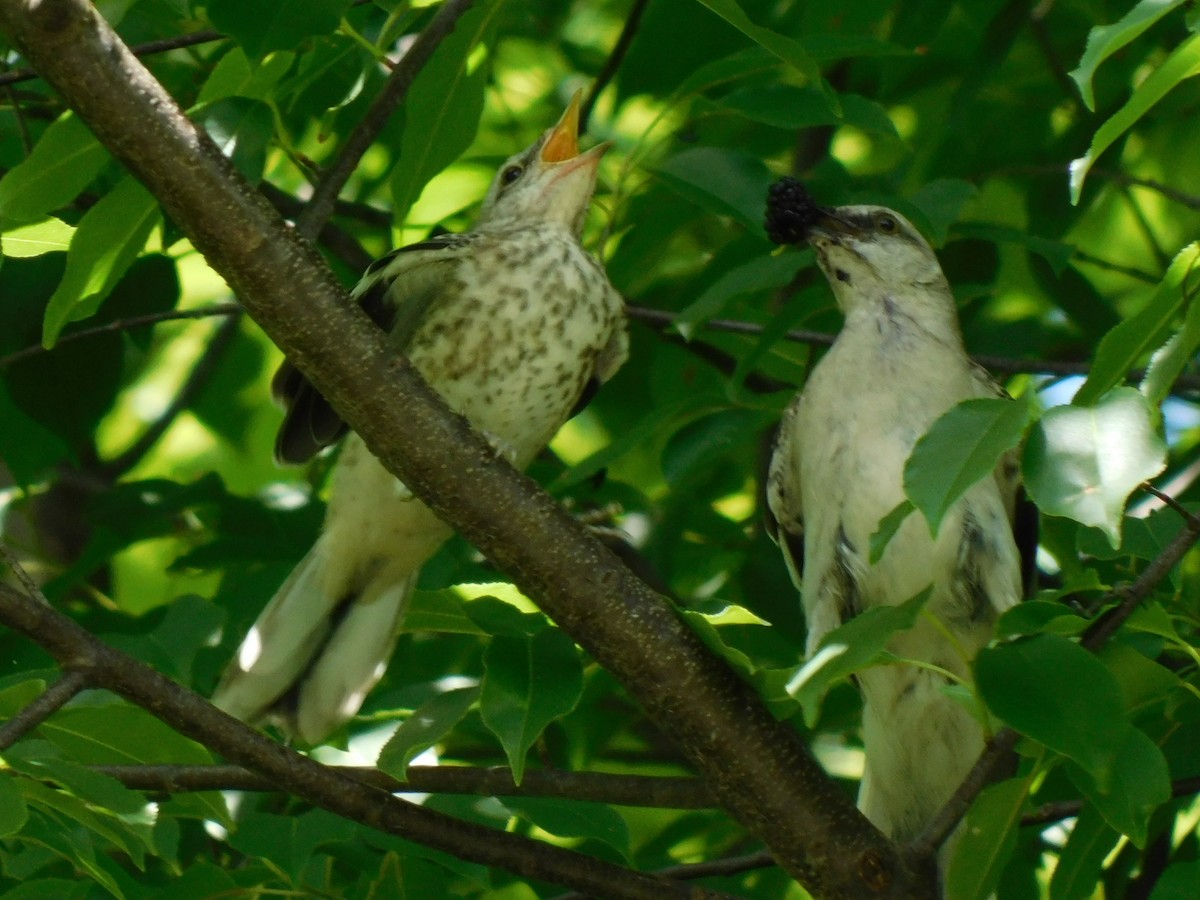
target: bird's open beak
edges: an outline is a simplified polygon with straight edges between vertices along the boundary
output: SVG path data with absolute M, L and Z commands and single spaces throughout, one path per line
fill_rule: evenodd
M 835 208 L 821 207 L 819 216 L 814 220 L 810 230 L 810 238 L 813 230 L 823 232 L 830 237 L 845 236 L 855 236 L 859 233 L 859 229 L 854 223 L 839 215 Z
M 569 106 L 550 133 L 541 150 L 541 161 L 547 163 L 558 163 L 572 159 L 579 154 L 578 134 L 580 109 L 583 91 L 579 90 L 574 95 Z

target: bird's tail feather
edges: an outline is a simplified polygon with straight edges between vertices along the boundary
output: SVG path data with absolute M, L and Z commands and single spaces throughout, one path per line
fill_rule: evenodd
M 344 587 L 330 577 L 322 541 L 318 541 L 271 599 L 239 647 L 212 698 L 215 705 L 238 718 L 252 723 L 273 716 L 307 743 L 315 744 L 356 713 L 365 695 L 381 677 L 395 643 L 398 627 L 417 577 L 417 572 L 400 572 L 386 566 L 359 591 Z

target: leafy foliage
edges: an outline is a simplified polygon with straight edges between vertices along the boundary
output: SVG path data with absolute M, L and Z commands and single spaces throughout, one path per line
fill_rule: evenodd
M 853 672 L 888 663 L 887 638 L 918 617 L 922 598 L 839 628 L 803 668 L 804 625 L 788 574 L 760 524 L 759 462 L 766 433 L 822 348 L 786 337 L 789 329 L 837 330 L 837 310 L 807 251 L 774 251 L 761 226 L 766 187 L 780 174 L 797 174 L 823 203 L 884 203 L 911 217 L 938 246 L 972 353 L 998 358 L 1019 402 L 975 400 L 950 412 L 919 444 L 905 475 L 909 499 L 881 524 L 873 554 L 914 510 L 931 522 L 1023 437 L 1026 488 L 1042 510 L 1042 593 L 1003 618 L 1000 643 L 981 654 L 974 687 L 993 715 L 1022 733 L 1016 776 L 986 788 L 972 808 L 949 875 L 956 897 L 1196 896 L 1200 876 L 1194 786 L 1200 774 L 1200 591 L 1194 551 L 1149 588 L 1140 610 L 1094 655 L 1079 636 L 1116 602 L 1107 590 L 1142 575 L 1181 529 L 1176 509 L 1152 510 L 1137 485 L 1151 477 L 1195 514 L 1198 488 L 1196 212 L 1200 196 L 1196 18 L 1179 2 L 1041 4 L 897 0 L 844 4 L 708 0 L 649 4 L 590 117 L 591 136 L 614 141 L 586 238 L 629 303 L 678 317 L 671 327 L 633 321 L 631 360 L 530 471 L 571 509 L 630 534 L 639 567 L 678 604 L 708 646 L 763 692 L 773 712 L 800 730 L 849 791 L 861 766 Z M 253 323 L 214 317 L 149 321 L 232 299 L 174 223 L 41 80 L 11 82 L 0 100 L 0 505 L 4 537 L 53 601 L 91 631 L 207 696 L 241 635 L 319 530 L 331 458 L 285 472 L 269 461 L 279 414 L 268 401 L 269 372 L 280 356 Z M 97 766 L 213 763 L 213 754 L 140 709 L 89 690 L 4 751 L 0 786 L 0 886 L 8 896 L 200 897 L 278 891 L 345 896 L 551 897 L 559 889 L 393 837 L 274 792 L 139 792 Z M 419 754 L 444 766 L 510 767 L 517 780 L 553 770 L 688 775 L 671 744 L 615 682 L 466 542 L 456 539 L 425 569 L 391 668 L 356 720 L 314 756 L 405 774 Z M 348 286 L 369 259 L 438 227 L 467 228 L 494 167 L 533 139 L 605 67 L 634 3 L 478 0 L 418 76 L 350 180 L 320 250 Z M 99 7 L 131 46 L 213 27 L 225 37 L 143 58 L 152 73 L 289 219 L 379 94 L 390 67 L 439 8 L 401 3 L 128 0 Z M 427 807 L 647 871 L 747 852 L 747 834 L 721 810 L 433 794 Z M 25 638 L 0 634 L 0 714 L 15 716 L 58 676 Z M 705 878 L 705 885 L 756 898 L 806 897 L 780 870 Z M 1095 360 L 1073 404 L 1054 364 Z M 1063 822 L 1023 818 L 1049 803 L 1065 811 Z

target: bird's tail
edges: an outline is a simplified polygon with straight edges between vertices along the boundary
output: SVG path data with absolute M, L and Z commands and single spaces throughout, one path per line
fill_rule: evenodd
M 417 577 L 418 571 L 399 572 L 385 565 L 358 590 L 347 589 L 331 576 L 321 539 L 294 570 L 261 613 L 224 672 L 212 703 L 235 717 L 252 723 L 271 717 L 310 745 L 318 742 L 357 712 L 365 696 L 382 676 L 396 641 L 398 629 Z

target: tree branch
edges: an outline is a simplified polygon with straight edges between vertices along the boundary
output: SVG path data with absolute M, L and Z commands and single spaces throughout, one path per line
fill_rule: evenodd
M 662 777 L 548 770 L 527 770 L 520 785 L 515 784 L 509 769 L 442 765 L 438 766 L 410 766 L 403 781 L 373 767 L 328 767 L 389 793 L 440 793 L 519 797 L 523 796 L 551 798 L 649 808 L 688 809 L 710 808 L 716 805 L 699 779 L 683 777 Z M 260 774 L 238 766 L 220 765 L 110 765 L 91 768 L 118 780 L 131 789 L 169 794 L 213 790 L 276 791 L 280 786 Z
M 600 94 L 615 76 L 626 56 L 638 29 L 649 0 L 634 0 L 621 32 L 603 67 L 597 75 L 587 96 L 581 107 L 579 119 L 579 134 L 587 133 L 591 115 Z
M 99 641 L 71 620 L 54 610 L 44 599 L 27 595 L 0 583 L 0 621 L 27 636 L 53 656 L 66 671 L 93 686 L 102 686 L 139 706 L 179 732 L 266 777 L 298 797 L 354 821 L 486 865 L 499 866 L 524 877 L 546 880 L 606 896 L 654 900 L 661 896 L 691 898 L 689 891 L 662 878 L 640 874 L 567 850 L 461 820 L 410 803 L 295 752 L 211 706 L 207 701 L 124 653 Z
M 388 77 L 386 85 L 339 151 L 332 164 L 325 169 L 306 207 L 296 221 L 297 232 L 310 241 L 318 235 L 331 215 L 338 196 L 364 154 L 383 129 L 391 115 L 403 100 L 416 77 L 440 44 L 453 30 L 458 20 L 471 6 L 474 0 L 447 0 L 404 55 Z
M 627 688 L 695 766 L 718 801 L 770 848 L 782 865 L 818 896 L 931 897 L 932 889 L 821 769 L 795 730 L 773 718 L 753 690 L 712 654 L 663 599 L 653 593 L 528 478 L 514 471 L 462 418 L 450 414 L 406 360 L 392 354 L 382 334 L 346 298 L 318 257 L 239 174 L 83 0 L 0 0 L 0 28 L 115 155 L 157 196 L 167 212 L 241 298 L 247 310 L 333 405 L 386 467 L 514 579 L 520 588 Z M 243 741 L 261 737 L 207 708 L 204 717 L 185 724 L 190 735 L 270 777 L 297 772 L 290 784 L 335 810 L 363 791 L 393 824 L 416 813 L 397 812 L 381 792 L 347 779 L 346 792 L 322 792 L 312 773 L 288 757 L 244 753 Z M 36 640 L 65 649 L 49 610 L 33 604 L 41 616 L 12 617 Z M 160 678 L 153 693 L 135 692 L 158 714 L 175 686 Z M 119 666 L 103 664 L 104 677 L 133 693 Z M 441 823 L 429 827 L 429 841 L 458 843 Z M 512 869 L 526 862 L 507 860 L 491 846 L 488 863 Z
M 0 727 L 0 751 L 6 750 L 39 725 L 78 694 L 89 686 L 85 675 L 78 672 L 67 672 L 33 701 Z

